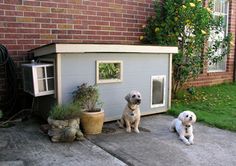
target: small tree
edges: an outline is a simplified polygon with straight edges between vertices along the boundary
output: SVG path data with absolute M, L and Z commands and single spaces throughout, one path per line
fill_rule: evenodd
M 218 36 L 224 29 L 223 17 L 214 17 L 212 12 L 213 4 L 210 2 L 204 6 L 202 0 L 166 0 L 160 1 L 158 0 L 154 2 L 154 6 L 156 15 L 147 19 L 147 25 L 144 26 L 144 36 L 140 36 L 140 40 L 144 43 L 155 44 L 167 46 L 178 46 L 179 53 L 173 56 L 173 94 L 175 95 L 177 91 L 181 88 L 186 81 L 196 78 L 202 71 L 204 64 L 207 59 L 216 62 L 229 53 L 229 44 L 231 39 L 231 35 L 220 37 L 215 37 L 211 45 L 207 42 L 210 37 Z M 216 56 L 216 52 L 221 48 L 221 55 Z

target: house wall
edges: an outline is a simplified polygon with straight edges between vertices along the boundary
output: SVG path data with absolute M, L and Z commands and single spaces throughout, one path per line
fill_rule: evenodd
M 72 101 L 72 93 L 76 88 L 79 84 L 86 83 L 92 85 L 96 83 L 96 60 L 107 60 L 116 61 L 118 60 L 123 62 L 123 78 L 122 82 L 112 83 L 104 83 L 98 84 L 98 86 L 101 98 L 100 98 L 103 103 L 103 107 L 105 111 L 105 116 L 106 120 L 112 120 L 120 118 L 120 116 L 126 104 L 124 97 L 132 90 L 138 90 L 142 95 L 142 102 L 140 106 L 142 114 L 161 112 L 167 111 L 168 107 L 168 103 L 169 97 L 168 95 L 169 85 L 168 86 L 169 81 L 168 77 L 169 71 L 169 54 L 145 54 L 137 53 L 139 54 L 121 53 L 86 53 L 84 54 L 61 54 L 61 85 L 62 103 L 67 103 Z M 151 76 L 155 75 L 166 75 L 165 92 L 165 106 L 160 107 L 156 108 L 151 108 Z

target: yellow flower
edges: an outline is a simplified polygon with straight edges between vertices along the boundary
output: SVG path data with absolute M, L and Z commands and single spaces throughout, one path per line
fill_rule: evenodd
M 196 1 L 201 2 L 203 0 L 198 0 Z
M 206 7 L 206 9 L 210 14 L 212 12 L 210 8 L 208 7 Z
M 157 32 L 161 29 L 157 27 L 156 27 L 155 30 L 155 32 Z
M 181 6 L 185 9 L 186 9 L 186 6 L 184 5 Z
M 192 22 L 190 20 L 186 20 L 186 23 L 189 24 Z
M 235 45 L 233 41 L 230 41 L 230 45 L 233 46 Z
M 143 40 L 144 38 L 144 36 L 140 36 L 139 39 L 139 40 Z
M 201 30 L 201 33 L 205 35 L 206 33 L 207 35 L 207 32 L 203 30 Z
M 189 3 L 190 5 L 190 7 L 195 7 L 195 4 L 193 3 Z

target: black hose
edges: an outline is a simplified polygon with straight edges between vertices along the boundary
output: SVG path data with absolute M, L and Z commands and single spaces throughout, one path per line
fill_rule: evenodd
M 4 116 L 9 116 L 13 114 L 15 110 L 16 101 L 17 91 L 17 76 L 15 64 L 10 56 L 9 56 L 7 48 L 1 44 L 0 45 L 0 67 L 4 69 L 5 69 L 5 78 L 6 92 L 4 96 L 1 96 L 0 104 L 0 108 L 3 112 Z M 3 97 L 3 99 L 1 98 Z

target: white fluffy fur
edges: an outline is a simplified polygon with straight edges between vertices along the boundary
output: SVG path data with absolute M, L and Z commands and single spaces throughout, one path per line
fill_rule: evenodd
M 141 102 L 141 96 L 140 92 L 134 90 L 125 96 L 125 100 L 127 101 L 127 104 L 124 109 L 123 112 L 121 119 L 118 121 L 119 127 L 123 128 L 126 127 L 126 131 L 129 132 L 131 132 L 131 128 L 133 128 L 136 133 L 139 133 L 139 129 L 138 129 L 140 121 L 140 117 L 141 115 L 139 105 Z
M 193 112 L 189 111 L 185 111 L 181 113 L 180 113 L 178 117 L 179 118 L 174 119 L 171 124 L 170 129 L 170 131 L 174 132 L 175 131 L 179 134 L 179 138 L 187 145 L 195 144 L 194 143 L 193 138 L 194 140 L 193 130 L 193 126 L 192 126 L 196 121 L 196 116 Z

